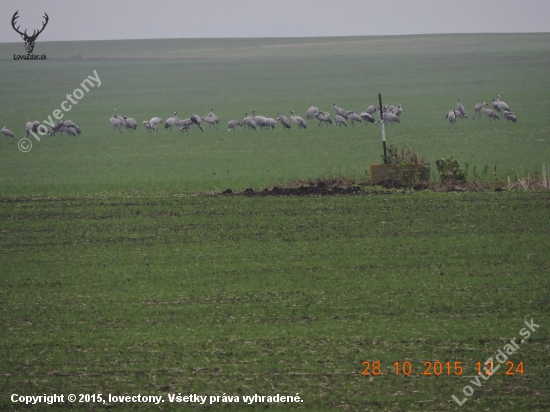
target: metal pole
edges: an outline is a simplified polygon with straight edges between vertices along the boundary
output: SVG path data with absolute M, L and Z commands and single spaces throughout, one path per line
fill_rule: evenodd
M 386 138 L 385 140 L 385 126 L 383 118 L 382 100 L 381 95 L 379 92 L 379 111 L 381 126 L 382 133 L 383 149 L 383 159 L 384 163 L 387 163 Z

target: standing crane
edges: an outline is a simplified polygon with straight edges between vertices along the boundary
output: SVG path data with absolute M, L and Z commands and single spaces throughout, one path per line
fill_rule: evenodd
M 10 137 L 14 138 L 14 133 L 12 132 L 4 126 L 1 130 L 0 128 L 0 132 L 6 136 L 6 137 Z
M 118 130 L 122 135 L 121 124 L 121 123 L 114 113 L 113 115 L 109 120 L 109 121 L 113 127 L 113 129 L 118 129 Z M 64 126 L 61 121 L 58 129 L 62 134 Z M 58 130 L 53 130 L 56 131 Z
M 356 113 L 354 110 L 351 110 L 346 113 L 348 117 L 349 121 L 350 119 L 352 123 L 352 127 L 354 127 L 354 123 L 357 122 L 362 122 L 362 118 L 358 115 Z
M 374 124 L 375 122 L 374 117 L 370 114 L 367 112 L 368 108 L 366 111 L 360 114 L 361 118 L 365 121 L 365 125 L 366 127 L 369 122 Z
M 307 114 L 306 118 L 309 120 L 313 118 L 319 111 L 317 106 L 312 106 L 307 110 Z
M 125 116 L 123 116 L 127 128 L 131 130 L 136 130 L 137 127 L 137 123 L 135 119 L 133 118 L 128 118 Z
M 485 102 L 479 102 L 481 103 L 477 103 L 474 108 L 474 117 L 471 119 L 475 119 L 476 115 L 479 114 L 479 118 L 481 119 L 481 110 L 488 104 Z
M 210 130 L 213 125 L 218 131 L 218 129 L 216 125 L 216 120 L 212 117 L 208 115 L 206 115 L 202 117 L 202 121 L 203 121 L 209 124 Z
M 290 111 L 291 115 L 291 119 L 297 124 L 299 128 L 304 128 L 304 130 L 307 126 L 307 124 L 305 120 L 299 116 L 295 116 L 293 111 L 292 110 Z
M 507 119 L 508 123 L 511 121 L 514 123 L 518 122 L 517 121 L 517 119 L 515 115 L 511 111 L 507 111 L 507 110 L 503 112 L 503 117 Z
M 193 123 L 194 122 L 190 119 L 192 118 L 188 118 L 181 120 L 179 118 L 176 122 L 176 125 L 180 128 L 179 131 L 187 131 L 189 134 L 190 132 L 190 127 Z
M 446 120 L 447 118 L 451 124 L 455 123 L 456 121 L 456 117 L 457 113 L 456 109 L 452 109 L 446 116 Z
M 500 118 L 498 114 L 492 110 L 484 108 L 481 110 L 485 113 L 484 114 L 488 116 L 491 123 L 492 118 L 496 122 L 497 119 L 500 120 Z
M 457 108 L 456 110 L 461 118 L 467 118 L 466 114 L 465 109 L 461 102 L 461 98 L 459 97 L 458 96 L 457 104 Z
M 219 123 L 218 117 L 213 113 L 213 107 L 211 107 L 208 116 L 212 117 L 215 121 L 216 124 Z
M 286 116 L 282 115 L 280 115 L 280 111 L 279 110 L 277 117 L 277 121 L 280 121 L 283 126 L 284 129 L 288 128 L 289 130 L 291 127 L 291 126 L 290 122 Z
M 328 128 L 328 123 L 332 124 L 332 121 L 329 113 L 321 111 L 317 113 L 316 112 L 315 116 L 319 121 L 319 125 L 320 127 L 323 122 Z
M 241 124 L 239 120 L 230 120 L 228 123 L 228 132 L 232 131 L 231 130 L 235 131 L 235 127 L 237 126 L 241 126 Z
M 175 110 L 174 115 L 174 117 L 172 117 L 168 118 L 165 122 L 165 129 L 170 129 L 170 133 L 171 132 L 171 128 L 176 124 L 177 118 L 177 113 Z
M 336 115 L 334 124 L 339 126 L 344 125 L 346 127 L 347 127 L 347 123 L 345 118 L 343 116 L 337 115 Z
M 371 115 L 375 113 L 377 110 L 377 109 L 376 105 L 370 105 L 370 107 L 369 105 L 365 111 L 367 113 Z
M 500 95 L 497 95 L 496 100 L 498 107 L 499 110 L 496 111 L 498 111 L 500 110 L 504 112 L 505 111 L 510 111 L 510 109 L 508 105 L 504 102 L 500 101 Z
M 333 105 L 335 111 L 337 115 L 338 115 L 346 119 L 347 119 L 347 112 L 343 109 L 339 107 L 338 107 L 336 102 L 334 102 Z
M 204 132 L 204 131 L 200 124 L 201 124 L 201 119 L 198 115 L 194 114 L 190 117 L 190 118 L 193 123 L 198 126 L 198 128 L 202 131 L 200 132 Z
M 148 130 L 149 134 L 150 132 L 151 134 L 154 129 L 156 131 L 157 129 L 156 125 L 152 125 L 149 121 L 143 121 L 143 123 L 144 127 Z

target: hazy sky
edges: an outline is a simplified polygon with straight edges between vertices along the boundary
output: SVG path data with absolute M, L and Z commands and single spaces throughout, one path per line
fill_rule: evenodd
M 0 0 L 0 42 L 19 42 L 22 38 L 11 28 L 11 16 L 19 9 L 21 31 L 27 28 L 29 33 L 41 27 L 43 12 L 49 13 L 50 21 L 38 41 L 55 41 L 154 38 L 229 37 L 303 37 L 326 36 L 416 34 L 433 33 L 550 32 L 550 0 L 463 0 L 457 1 L 435 0 L 277 0 L 268 2 L 256 0 L 214 0 L 190 2 L 183 0 L 158 0 L 154 1 L 136 0 L 96 0 L 88 2 L 76 0 Z

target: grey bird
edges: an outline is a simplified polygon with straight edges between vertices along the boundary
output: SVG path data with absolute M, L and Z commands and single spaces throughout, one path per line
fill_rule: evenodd
M 452 109 L 446 116 L 446 120 L 447 118 L 451 124 L 455 123 L 456 121 L 457 112 L 456 109 Z
M 241 124 L 239 120 L 230 120 L 228 123 L 228 132 L 232 131 L 231 130 L 235 131 L 235 127 L 237 126 L 241 126 Z
M 458 96 L 457 105 L 457 109 L 456 109 L 458 113 L 461 118 L 467 118 L 466 112 L 461 102 L 461 98 L 459 97 Z
M 26 130 L 26 136 L 24 137 L 28 137 L 29 134 L 32 130 L 33 124 L 34 123 L 30 121 L 30 114 L 28 117 L 28 122 L 27 120 L 25 128 Z
M 339 126 L 343 125 L 347 127 L 347 123 L 345 118 L 343 116 L 337 115 L 336 114 L 334 124 Z
M 188 133 L 192 133 L 190 131 L 190 128 L 193 123 L 193 122 L 190 117 L 182 120 L 178 119 L 175 124 L 179 127 L 180 132 L 183 131 L 187 131 Z
M 212 117 L 215 121 L 215 123 L 219 123 L 218 117 L 214 114 L 213 109 L 213 107 L 211 107 L 208 116 Z
M 288 128 L 289 130 L 291 127 L 291 125 L 289 120 L 286 116 L 282 115 L 280 115 L 280 111 L 279 110 L 277 117 L 277 121 L 280 121 L 283 126 L 284 129 Z
M 255 121 L 256 125 L 263 129 L 264 126 L 265 128 L 265 117 L 260 115 L 255 115 L 255 110 L 252 111 L 253 115 L 253 120 Z
M 384 113 L 388 111 L 390 106 L 386 104 L 383 104 L 382 107 L 382 112 Z M 380 107 L 378 107 L 377 109 L 378 113 L 380 111 Z
M 274 129 L 276 125 L 278 122 L 279 121 L 273 118 L 265 118 L 264 123 L 263 123 L 265 127 L 269 128 Z
M 177 118 L 177 113 L 175 110 L 174 115 L 174 117 L 171 117 L 166 120 L 164 124 L 165 124 L 165 129 L 170 129 L 170 133 L 171 132 L 171 128 L 176 124 Z
M 57 121 L 55 122 L 54 122 L 49 132 L 49 136 L 51 136 L 55 135 L 58 130 L 59 132 L 60 127 L 63 125 L 62 121 Z
M 399 117 L 389 112 L 384 112 L 383 114 L 383 118 L 382 118 L 385 123 L 392 123 L 397 122 L 395 123 L 400 123 Z M 375 125 L 380 122 L 380 119 L 374 123 Z
M 355 111 L 351 110 L 346 113 L 348 117 L 348 120 L 351 120 L 352 127 L 354 127 L 354 123 L 357 122 L 362 122 L 362 118 L 358 115 L 357 115 Z
M 118 118 L 113 115 L 109 120 L 114 129 L 118 129 L 119 132 L 122 133 L 121 127 L 122 125 Z M 62 128 L 64 127 L 62 123 L 59 128 L 59 130 L 61 133 L 63 132 Z
M 14 138 L 14 133 L 12 132 L 4 126 L 1 130 L 0 128 L 0 132 L 6 136 L 6 137 L 10 137 Z
M 37 132 L 38 128 L 41 125 L 39 121 L 30 122 L 30 114 L 28 117 L 28 121 L 26 124 L 26 136 L 24 137 L 28 137 L 28 136 L 31 131 L 35 133 Z
M 69 127 L 78 128 L 78 126 L 71 120 L 63 120 L 65 121 L 61 121 L 65 127 Z
M 143 121 L 143 123 L 144 127 L 148 130 L 149 134 L 150 132 L 151 134 L 154 129 L 156 131 L 157 129 L 156 125 L 152 125 L 149 121 Z
M 497 95 L 496 99 L 498 107 L 499 110 L 504 112 L 505 111 L 510 111 L 510 109 L 508 105 L 504 102 L 500 101 L 500 95 Z
M 248 112 L 245 112 L 245 118 L 241 121 L 241 125 L 244 126 L 245 126 L 250 130 L 251 128 L 256 129 L 256 124 L 254 121 L 254 117 L 256 116 L 248 116 Z M 252 127 L 252 123 L 253 123 L 253 127 Z
M 295 116 L 293 111 L 292 110 L 290 111 L 291 115 L 291 119 L 297 124 L 299 128 L 304 128 L 304 130 L 307 126 L 307 124 L 305 120 L 299 116 Z
M 73 132 L 79 135 L 81 134 L 81 130 L 78 125 L 77 125 L 73 122 L 70 120 L 64 120 L 66 121 L 61 121 L 62 124 L 68 134 L 74 135 Z M 74 129 L 69 133 L 68 129 Z
M 51 136 L 55 135 L 58 131 L 61 132 L 61 130 L 60 130 L 63 125 L 63 121 L 58 121 L 54 122 L 49 133 L 49 136 Z
M 125 115 L 124 117 L 125 123 L 127 128 L 131 130 L 136 130 L 137 126 L 137 123 L 135 119 L 133 118 L 127 118 Z
M 254 120 L 254 116 L 248 116 L 248 112 L 245 112 L 245 119 L 244 117 L 241 123 L 247 123 L 251 120 Z
M 366 111 L 360 114 L 361 118 L 365 121 L 365 125 L 366 127 L 368 123 L 375 123 L 374 117 Z M 376 106 L 375 109 L 376 111 Z
M 78 136 L 76 135 L 80 134 L 76 128 L 72 127 L 67 127 L 67 131 L 66 129 L 67 134 L 73 136 Z
M 332 121 L 329 113 L 321 111 L 317 113 L 316 112 L 315 116 L 319 121 L 319 125 L 320 127 L 323 122 L 328 128 L 328 123 L 332 124 Z
M 125 121 L 123 117 L 118 115 L 119 114 L 115 114 L 114 117 L 119 121 L 120 125 L 127 128 L 126 122 Z M 64 123 L 64 126 L 67 127 L 71 127 L 71 125 Z
M 499 121 L 500 119 L 499 115 L 495 112 L 489 109 L 484 108 L 481 110 L 485 113 L 484 114 L 488 116 L 491 123 L 492 118 L 493 119 L 494 119 L 496 123 L 497 118 Z
M 163 120 L 161 118 L 157 117 L 153 117 L 149 122 L 152 126 L 156 126 L 163 123 Z M 156 128 L 155 129 L 156 131 Z
M 377 110 L 377 109 L 376 105 L 370 105 L 370 107 L 369 105 L 365 111 L 367 113 L 371 115 L 375 113 Z
M 339 107 L 338 107 L 336 102 L 334 102 L 333 105 L 335 111 L 337 115 L 338 115 L 346 119 L 347 119 L 347 112 L 343 109 Z
M 402 113 L 403 109 L 402 111 L 402 107 L 403 106 L 399 105 L 391 112 L 395 115 L 399 117 Z
M 307 114 L 306 118 L 309 120 L 312 119 L 315 115 L 315 114 L 319 112 L 319 111 L 317 106 L 312 106 L 307 110 Z
M 504 119 L 505 117 L 509 123 L 509 121 L 512 121 L 514 123 L 518 122 L 517 121 L 517 119 L 515 115 L 510 111 L 507 110 L 503 112 Z
M 218 130 L 217 126 L 216 125 L 216 120 L 212 117 L 208 115 L 206 115 L 202 117 L 202 121 L 208 123 L 210 128 L 213 126 Z
M 481 119 L 481 110 L 488 104 L 485 102 L 479 102 L 481 103 L 477 103 L 474 107 L 474 117 L 471 119 L 475 119 L 476 115 L 479 114 L 479 118 Z
M 202 131 L 200 132 L 204 132 L 203 128 L 201 126 L 201 119 L 198 115 L 194 114 L 190 117 L 190 118 L 193 123 Z
M 383 114 L 383 118 L 385 122 L 394 123 L 400 123 L 400 121 L 399 117 L 393 114 L 388 112 Z

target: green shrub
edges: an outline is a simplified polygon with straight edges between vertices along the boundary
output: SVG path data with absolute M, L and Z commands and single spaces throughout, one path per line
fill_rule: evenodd
M 459 162 L 451 157 L 449 155 L 448 157 L 436 160 L 436 165 L 441 181 L 445 183 L 455 181 L 459 181 L 466 182 L 466 175 L 465 171 L 461 168 Z

